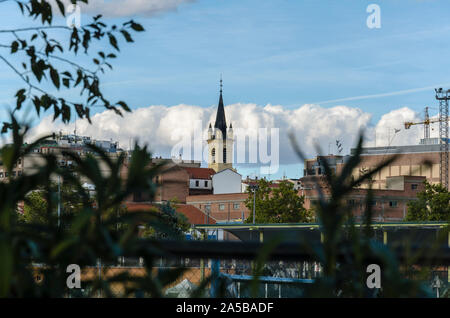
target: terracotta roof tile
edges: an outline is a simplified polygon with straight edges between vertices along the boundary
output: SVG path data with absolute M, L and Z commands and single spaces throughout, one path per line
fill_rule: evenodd
M 176 211 L 185 215 L 190 223 L 193 224 L 207 224 L 207 215 L 204 213 L 199 209 L 192 205 L 186 204 L 178 204 L 180 205 L 176 205 Z M 208 224 L 216 224 L 216 222 L 210 215 Z
M 213 174 L 214 176 L 215 172 L 213 169 L 207 168 L 198 168 L 188 167 L 184 167 L 184 169 L 188 172 L 190 179 L 201 179 L 210 180 Z
M 176 204 L 175 207 L 176 211 L 186 216 L 190 224 L 207 224 L 207 218 L 206 214 L 199 209 L 192 205 L 186 204 Z M 141 211 L 149 211 L 158 209 L 154 204 L 148 203 L 138 203 L 126 202 L 125 204 L 128 210 L 132 212 Z M 211 217 L 209 217 L 209 224 L 216 224 L 216 221 Z

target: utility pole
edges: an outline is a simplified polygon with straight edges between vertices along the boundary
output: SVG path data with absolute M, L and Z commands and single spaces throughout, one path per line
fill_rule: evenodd
M 251 183 L 250 188 L 253 193 L 253 224 L 257 224 L 255 223 L 256 217 L 256 192 L 258 189 L 259 188 L 257 184 L 252 184 Z

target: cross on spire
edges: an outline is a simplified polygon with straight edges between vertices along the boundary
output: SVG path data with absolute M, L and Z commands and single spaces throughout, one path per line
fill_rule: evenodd
M 227 128 L 225 114 L 224 110 L 224 106 L 222 94 L 223 86 L 222 76 L 221 74 L 220 81 L 220 94 L 218 107 L 215 124 L 214 127 L 219 129 L 221 130 L 223 139 L 226 139 L 226 132 Z

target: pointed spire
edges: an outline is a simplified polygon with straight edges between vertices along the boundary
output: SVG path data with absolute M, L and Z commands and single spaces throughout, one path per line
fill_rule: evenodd
M 220 94 L 218 107 L 215 124 L 214 127 L 217 128 L 221 130 L 223 139 L 226 139 L 226 128 L 227 128 L 225 115 L 223 99 L 222 94 L 223 83 L 222 82 L 222 78 L 221 76 L 220 83 Z

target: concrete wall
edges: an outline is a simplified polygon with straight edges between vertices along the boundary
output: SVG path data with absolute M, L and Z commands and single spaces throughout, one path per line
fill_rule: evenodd
M 212 176 L 213 188 L 213 194 L 241 193 L 242 189 L 241 183 L 242 181 L 241 175 L 234 171 L 230 169 L 225 170 L 221 171 Z

